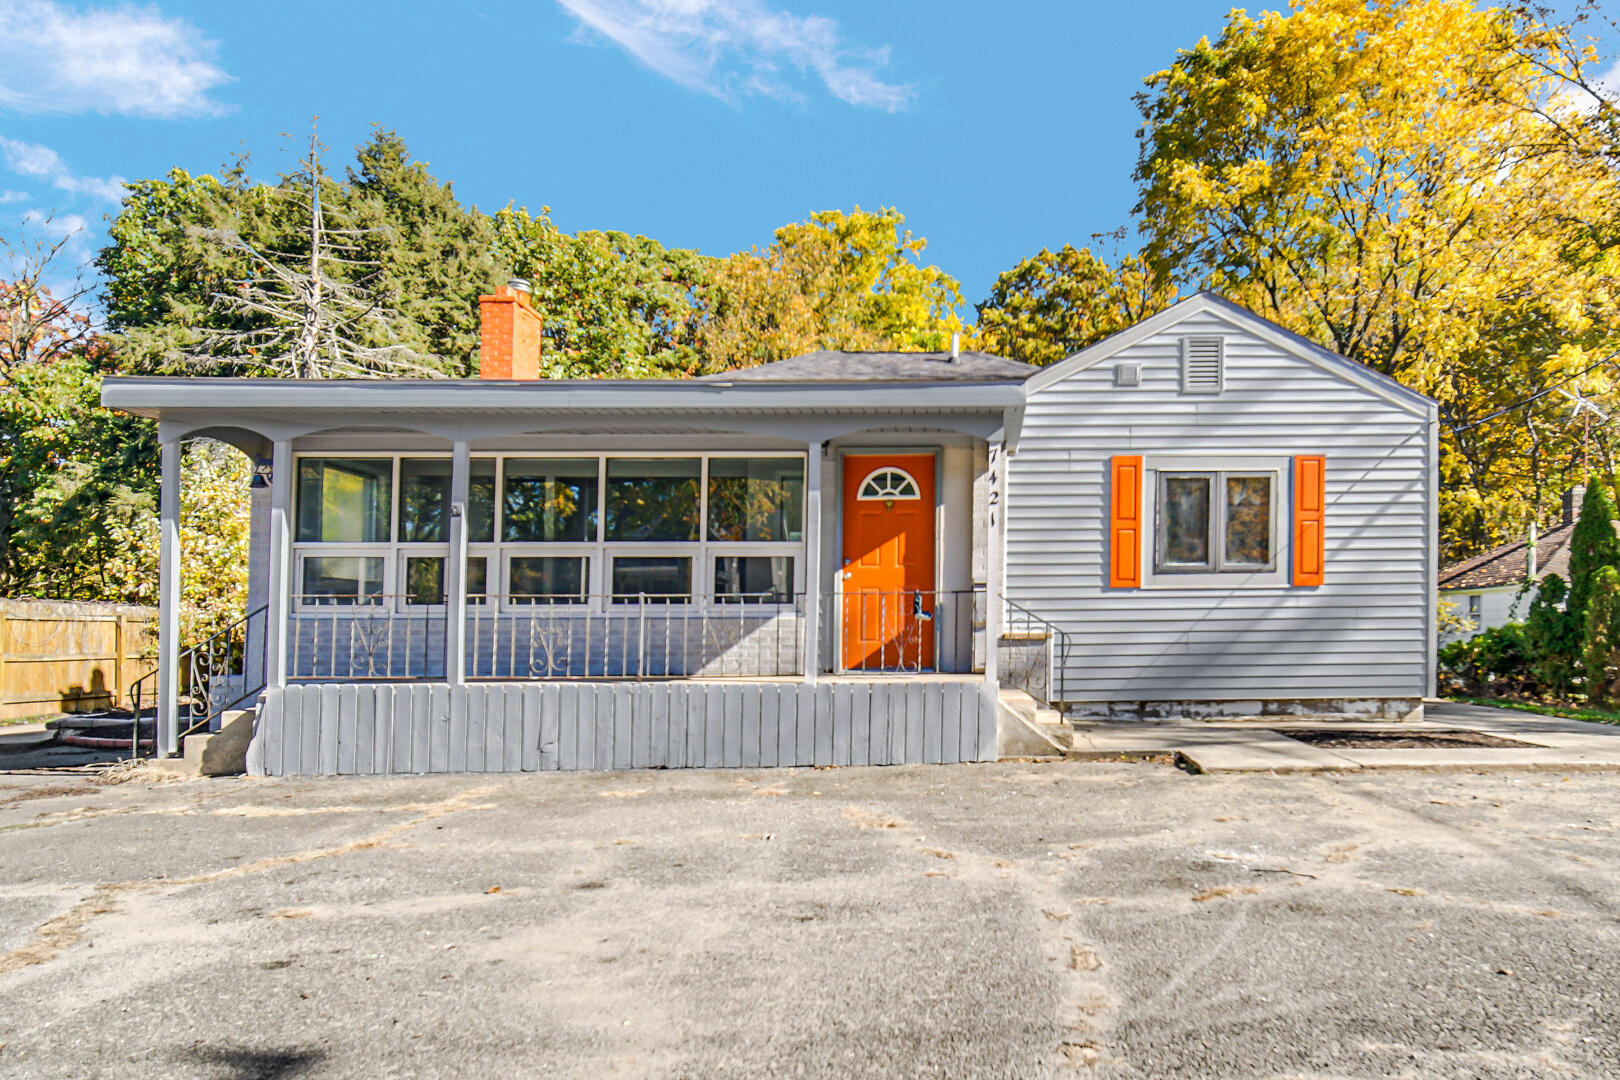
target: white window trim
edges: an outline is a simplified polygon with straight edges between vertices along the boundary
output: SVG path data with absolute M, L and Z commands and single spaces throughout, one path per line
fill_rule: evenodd
M 714 599 L 713 560 L 720 555 L 781 555 L 794 558 L 794 597 L 804 593 L 805 523 L 801 519 L 798 541 L 726 541 L 707 538 L 709 461 L 720 458 L 777 458 L 797 460 L 803 466 L 806 482 L 811 464 L 805 451 L 774 451 L 631 450 L 612 452 L 551 449 L 543 450 L 472 451 L 471 459 L 495 461 L 494 541 L 469 543 L 468 558 L 487 558 L 487 588 L 503 612 L 530 611 L 530 606 L 509 603 L 509 560 L 515 555 L 584 556 L 588 558 L 586 591 L 591 601 L 578 609 L 600 610 L 611 605 L 611 561 L 615 555 L 688 557 L 693 560 L 691 600 L 679 606 L 734 609 L 735 604 Z M 696 541 L 614 541 L 606 539 L 607 461 L 608 459 L 696 459 L 700 462 L 699 537 Z M 597 460 L 596 534 L 592 539 L 559 541 L 504 541 L 504 491 L 506 462 L 516 459 Z M 405 558 L 448 554 L 448 544 L 398 540 L 402 459 L 452 458 L 451 452 L 436 450 L 354 450 L 323 448 L 295 452 L 293 465 L 295 481 L 303 458 L 354 458 L 391 459 L 394 463 L 387 542 L 298 541 L 292 546 L 296 567 L 295 589 L 302 586 L 302 561 L 309 555 L 364 555 L 384 557 L 384 596 L 395 610 L 417 612 L 436 609 L 440 605 L 407 605 L 404 586 Z M 793 600 L 779 604 L 750 605 L 754 610 L 791 609 Z M 299 610 L 329 610 L 335 605 L 299 603 Z M 293 523 L 296 530 L 298 508 L 295 500 Z M 488 605 L 469 605 L 487 611 Z
M 1273 589 L 1290 585 L 1291 556 L 1290 529 L 1284 527 L 1292 513 L 1292 458 L 1287 456 L 1143 455 L 1143 508 L 1146 527 L 1142 552 L 1142 588 L 1158 590 L 1216 590 Z M 1273 475 L 1272 565 L 1264 569 L 1205 572 L 1160 572 L 1155 569 L 1159 536 L 1158 512 L 1159 473 L 1231 472 Z

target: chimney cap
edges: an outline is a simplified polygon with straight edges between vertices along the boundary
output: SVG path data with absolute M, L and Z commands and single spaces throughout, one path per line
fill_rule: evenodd
M 512 277 L 507 280 L 506 285 L 511 289 L 525 293 L 531 293 L 531 285 L 528 279 L 517 277 Z

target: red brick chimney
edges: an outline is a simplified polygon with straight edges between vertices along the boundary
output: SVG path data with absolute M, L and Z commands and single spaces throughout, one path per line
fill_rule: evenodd
M 493 295 L 480 295 L 481 335 L 480 358 L 480 378 L 500 380 L 533 380 L 539 378 L 542 343 L 543 317 L 532 307 L 529 282 L 515 277 L 496 289 Z

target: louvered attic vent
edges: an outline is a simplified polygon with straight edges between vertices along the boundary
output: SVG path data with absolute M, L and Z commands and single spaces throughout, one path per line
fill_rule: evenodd
M 1182 388 L 1184 393 L 1218 394 L 1222 391 L 1224 383 L 1224 338 L 1217 336 L 1184 337 L 1182 354 L 1183 368 Z

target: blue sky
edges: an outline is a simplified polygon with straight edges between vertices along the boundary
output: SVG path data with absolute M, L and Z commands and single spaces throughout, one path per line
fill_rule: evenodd
M 549 205 L 562 228 L 615 228 L 719 255 L 769 241 L 772 229 L 821 209 L 896 205 L 930 242 L 926 258 L 961 279 L 969 304 L 983 298 L 997 274 L 1024 256 L 1129 224 L 1137 116 L 1130 97 L 1181 48 L 1219 31 L 1231 0 L 1032 0 L 995 6 L 951 0 L 860 3 L 849 0 L 327 0 L 245 4 L 172 0 L 133 5 L 64 0 L 0 0 L 0 235 L 16 235 L 21 221 L 60 232 L 82 226 L 73 249 L 86 256 L 100 244 L 120 179 L 159 176 L 173 166 L 208 172 L 241 148 L 252 152 L 255 172 L 267 175 L 290 167 L 296 136 L 316 113 L 335 164 L 377 124 L 394 129 L 465 200 L 490 211 L 504 204 Z

